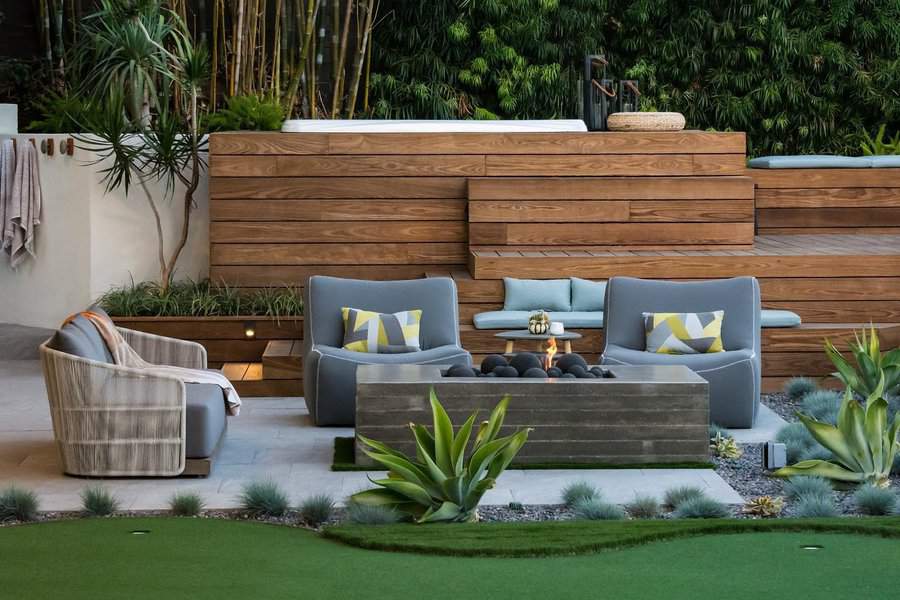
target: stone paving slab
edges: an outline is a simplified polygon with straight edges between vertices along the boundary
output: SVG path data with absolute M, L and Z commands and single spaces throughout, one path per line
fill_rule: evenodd
M 172 495 L 179 491 L 195 491 L 203 496 L 208 508 L 232 508 L 238 506 L 238 494 L 245 483 L 269 478 L 281 485 L 295 503 L 314 494 L 327 493 L 342 501 L 351 493 L 370 487 L 365 472 L 331 472 L 330 465 L 334 438 L 352 436 L 353 428 L 316 428 L 312 424 L 302 398 L 245 398 L 241 416 L 230 419 L 228 433 L 218 461 L 209 478 L 159 479 L 111 479 L 102 481 L 119 499 L 123 508 L 137 510 L 165 509 Z M 65 476 L 60 471 L 53 442 L 47 401 L 39 363 L 32 361 L 0 361 L 0 486 L 15 483 L 38 492 L 44 510 L 78 510 L 81 490 L 98 481 Z M 528 504 L 558 504 L 562 488 L 573 481 L 588 481 L 602 490 L 606 499 L 618 503 L 628 502 L 637 494 L 661 495 L 666 489 L 679 485 L 694 485 L 704 488 L 710 496 L 727 503 L 742 503 L 741 496 L 711 469 L 615 469 L 611 470 L 510 470 L 503 474 L 496 488 L 486 494 L 484 503 L 502 505 L 512 501 Z

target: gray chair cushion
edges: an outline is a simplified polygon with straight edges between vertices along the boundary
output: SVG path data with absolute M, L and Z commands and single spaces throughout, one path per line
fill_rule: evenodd
M 347 307 L 384 313 L 394 313 L 407 310 L 423 309 L 420 327 L 420 345 L 423 350 L 451 344 L 459 344 L 458 329 L 458 307 L 456 303 L 456 287 L 451 278 L 429 278 L 401 281 L 373 281 L 344 279 L 322 276 L 310 277 L 306 291 L 304 329 L 308 322 L 309 345 L 343 346 L 344 331 L 341 307 Z
M 226 415 L 224 393 L 218 385 L 212 384 L 189 383 L 184 385 L 186 390 L 186 458 L 206 458 L 212 455 L 226 429 Z
M 108 363 L 113 363 L 113 358 L 109 350 L 96 327 L 85 317 L 78 315 L 75 319 L 58 330 L 49 343 L 50 348 L 69 354 L 96 361 Z
M 374 354 L 353 352 L 332 346 L 317 346 L 304 356 L 304 389 L 307 406 L 317 426 L 352 426 L 355 422 L 356 370 L 360 364 L 460 364 L 471 365 L 471 355 L 457 345 L 448 345 L 418 352 L 403 354 Z

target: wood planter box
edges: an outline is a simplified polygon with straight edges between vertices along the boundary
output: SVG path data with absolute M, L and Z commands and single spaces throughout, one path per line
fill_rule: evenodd
M 303 317 L 282 317 L 277 322 L 274 318 L 258 316 L 193 317 L 113 317 L 114 322 L 119 326 L 153 334 L 198 342 L 206 347 L 210 364 L 233 362 L 260 362 L 269 340 L 302 340 Z M 253 324 L 255 335 L 249 339 L 245 333 L 245 326 L 248 322 Z
M 505 394 L 511 396 L 502 434 L 524 427 L 535 428 L 515 460 L 524 464 L 602 464 L 701 463 L 709 461 L 708 412 L 708 383 L 689 369 L 681 366 L 662 366 L 608 367 L 613 377 L 597 379 L 461 378 L 443 377 L 441 366 L 397 365 L 361 365 L 357 372 L 356 433 L 388 444 L 412 456 L 416 449 L 407 423 L 430 423 L 429 390 L 433 388 L 453 422 L 459 425 L 476 409 L 483 420 Z M 355 459 L 360 466 L 373 464 L 357 443 Z

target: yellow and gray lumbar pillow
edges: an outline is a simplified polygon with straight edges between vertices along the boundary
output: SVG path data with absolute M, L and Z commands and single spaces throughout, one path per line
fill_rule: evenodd
M 421 348 L 419 338 L 422 309 L 417 309 L 388 314 L 343 307 L 344 335 L 343 348 L 352 351 L 370 353 L 395 353 L 419 351 Z
M 724 315 L 723 309 L 709 312 L 693 313 L 643 313 L 644 325 L 646 336 L 646 351 L 665 354 L 694 354 L 720 352 L 724 351 L 721 332 Z

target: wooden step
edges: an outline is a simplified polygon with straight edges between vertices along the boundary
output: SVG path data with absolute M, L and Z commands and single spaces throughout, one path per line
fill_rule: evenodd
M 262 356 L 262 362 L 263 378 L 268 380 L 287 379 L 302 379 L 302 340 L 270 340 L 267 345 Z
M 298 377 L 290 379 L 268 379 L 263 377 L 263 363 L 223 363 L 221 370 L 232 383 L 239 394 L 244 397 L 291 397 L 302 396 L 302 378 Z

